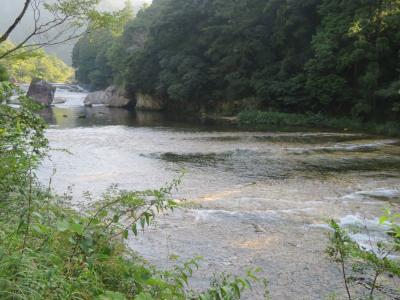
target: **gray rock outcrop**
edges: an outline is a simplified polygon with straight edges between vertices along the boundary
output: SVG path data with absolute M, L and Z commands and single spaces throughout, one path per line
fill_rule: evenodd
M 159 99 L 152 96 L 140 93 L 136 93 L 136 109 L 141 110 L 159 111 L 163 109 L 164 105 L 163 101 Z
M 102 104 L 109 107 L 127 107 L 132 105 L 132 100 L 127 97 L 125 91 L 114 86 L 110 86 L 104 91 L 99 91 L 91 93 L 90 92 L 83 102 L 87 106 L 98 104 Z
M 89 93 L 84 100 L 84 105 L 86 106 L 90 106 L 100 104 L 106 104 L 107 99 L 105 91 L 98 91 L 90 93 Z
M 107 101 L 106 106 L 111 107 L 126 107 L 131 106 L 131 99 L 129 99 L 126 95 L 125 91 L 114 86 L 111 86 L 107 88 L 105 92 L 107 96 Z
M 28 90 L 27 95 L 27 96 L 31 97 L 34 101 L 42 104 L 46 106 L 50 106 L 53 102 L 56 89 L 52 84 L 44 80 L 36 78 L 34 78 L 31 83 Z

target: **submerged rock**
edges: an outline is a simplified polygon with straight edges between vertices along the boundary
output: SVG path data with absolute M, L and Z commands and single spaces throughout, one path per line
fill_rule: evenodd
M 162 100 L 149 95 L 138 93 L 136 95 L 136 109 L 143 110 L 161 111 L 164 107 L 164 104 Z
M 52 104 L 54 105 L 57 104 L 62 104 L 66 102 L 67 100 L 66 98 L 62 97 L 55 97 L 55 99 L 54 99 Z
M 53 102 L 56 89 L 52 84 L 44 80 L 36 78 L 34 78 L 31 83 L 28 90 L 27 95 L 37 102 L 47 106 L 50 106 Z
M 87 107 L 95 104 L 102 104 L 109 107 L 127 107 L 132 105 L 132 100 L 127 97 L 125 91 L 114 86 L 109 86 L 106 90 L 89 93 L 87 97 L 85 98 L 84 103 Z

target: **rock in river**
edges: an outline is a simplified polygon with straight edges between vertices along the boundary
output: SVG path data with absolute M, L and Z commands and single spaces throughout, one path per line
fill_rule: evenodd
M 121 89 L 114 86 L 110 86 L 104 91 L 99 91 L 91 93 L 85 98 L 84 103 L 87 107 L 96 104 L 102 104 L 109 107 L 126 107 L 131 106 L 132 100 L 127 97 L 125 91 Z
M 136 109 L 143 110 L 161 111 L 164 107 L 164 102 L 159 99 L 155 97 L 149 95 L 138 93 L 136 95 L 137 102 L 136 103 Z
M 29 87 L 29 89 L 27 93 L 27 96 L 31 97 L 33 100 L 44 105 L 49 106 L 53 103 L 56 88 L 50 83 L 44 80 L 36 78 L 34 78 L 31 83 Z
M 87 106 L 91 106 L 95 104 L 106 104 L 106 101 L 107 99 L 105 91 L 97 91 L 95 92 L 89 93 L 84 100 L 84 105 Z
M 64 104 L 67 100 L 66 98 L 62 97 L 55 97 L 55 98 L 52 104 L 54 105 L 57 104 Z
M 126 107 L 131 106 L 131 101 L 126 95 L 125 91 L 114 86 L 111 86 L 107 88 L 105 92 L 107 96 L 108 100 L 106 104 L 106 106 L 113 107 Z

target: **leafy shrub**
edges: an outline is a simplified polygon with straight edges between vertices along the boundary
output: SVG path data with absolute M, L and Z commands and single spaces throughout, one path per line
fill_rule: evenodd
M 6 69 L 3 65 L 0 65 L 0 82 L 6 81 L 10 78 L 9 77 L 8 73 Z
M 35 113 L 41 106 L 29 100 L 19 88 L 7 82 L 0 82 L 0 181 L 0 202 L 7 197 L 9 192 L 17 192 L 22 193 L 28 184 L 31 170 L 35 168 L 44 154 L 47 148 L 47 141 L 44 136 L 45 122 Z M 4 103 L 7 98 L 11 97 L 14 92 L 18 92 L 21 107 L 17 110 L 8 106 Z
M 350 285 L 355 283 L 365 288 L 368 292 L 368 298 L 373 299 L 374 295 L 377 291 L 382 294 L 396 299 L 400 297 L 398 289 L 394 286 L 390 286 L 390 280 L 378 280 L 382 277 L 387 276 L 387 278 L 393 277 L 400 278 L 400 259 L 391 257 L 392 254 L 400 253 L 400 214 L 394 214 L 388 211 L 380 219 L 380 224 L 387 226 L 387 237 L 384 242 L 379 242 L 374 246 L 366 226 L 363 233 L 369 235 L 370 245 L 370 249 L 363 248 L 350 238 L 347 231 L 339 226 L 333 219 L 329 225 L 333 231 L 330 235 L 330 244 L 326 251 L 329 257 L 333 258 L 335 262 L 340 264 L 344 283 L 347 295 L 350 300 L 354 298 Z M 350 272 L 349 266 L 352 267 Z

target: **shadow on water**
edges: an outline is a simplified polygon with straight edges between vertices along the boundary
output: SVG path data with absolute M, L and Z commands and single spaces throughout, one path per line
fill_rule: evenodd
M 302 163 L 305 169 L 311 171 L 327 172 L 344 173 L 353 171 L 358 172 L 366 172 L 373 171 L 378 172 L 391 171 L 395 172 L 400 175 L 400 158 L 391 156 L 383 156 L 379 157 L 364 157 L 324 158 L 310 159 Z
M 355 141 L 363 139 L 371 138 L 370 136 L 359 134 L 334 133 L 330 134 L 322 133 L 315 134 L 315 133 L 300 134 L 285 134 L 269 136 L 258 136 L 254 138 L 260 142 L 285 143 L 308 144 L 332 143 Z
M 64 106 L 60 105 L 44 109 L 41 114 L 48 124 L 62 128 L 101 126 L 119 125 L 137 127 L 168 127 L 178 129 L 183 131 L 188 130 L 195 130 L 210 131 L 218 129 L 222 131 L 236 129 L 233 125 L 218 122 L 214 120 L 198 118 L 193 116 L 188 116 L 174 115 L 164 112 L 140 111 L 131 110 L 119 108 L 113 108 L 102 106 L 95 106 L 91 107 L 83 106 Z
M 185 153 L 175 153 L 171 152 L 159 153 L 153 153 L 147 156 L 153 158 L 179 165 L 184 168 L 208 168 L 209 172 L 220 171 L 233 173 L 242 178 L 253 179 L 278 179 L 282 180 L 296 177 L 311 178 L 315 179 L 320 178 L 325 178 L 337 174 L 349 172 L 357 172 L 360 176 L 364 173 L 373 172 L 376 174 L 387 172 L 391 172 L 394 177 L 400 177 L 400 159 L 395 156 L 378 155 L 369 157 L 358 157 L 358 155 L 338 156 L 323 156 L 306 154 L 302 156 L 297 156 L 293 158 L 283 155 L 276 155 L 267 151 L 261 151 L 243 150 L 235 149 L 237 150 L 215 153 L 211 152 Z
M 111 108 L 103 106 L 86 107 L 84 106 L 78 106 L 74 107 L 54 107 L 48 108 L 42 111 L 42 115 L 49 124 L 61 127 L 62 128 L 87 127 L 94 126 L 120 125 L 131 126 L 162 126 L 165 122 L 165 117 L 162 113 L 154 112 L 137 112 L 129 110 L 116 108 Z

